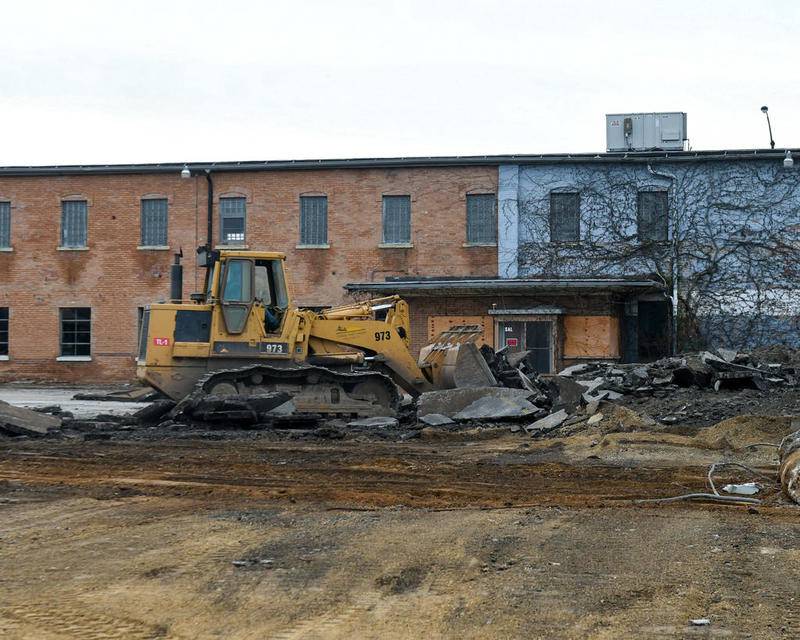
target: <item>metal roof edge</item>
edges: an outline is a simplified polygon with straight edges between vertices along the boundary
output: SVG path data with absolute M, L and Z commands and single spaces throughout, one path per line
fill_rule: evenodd
M 506 164 L 533 164 L 595 162 L 603 163 L 624 162 L 629 163 L 687 161 L 782 159 L 787 151 L 800 155 L 800 149 L 795 148 L 775 149 L 710 150 L 698 151 L 654 151 L 548 154 L 513 154 L 470 156 L 432 156 L 376 158 L 278 160 L 258 161 L 200 162 L 117 164 L 57 165 L 25 166 L 0 166 L 0 176 L 23 176 L 178 173 L 185 167 L 197 172 L 238 172 L 292 170 L 351 169 L 413 167 L 492 166 Z
M 630 280 L 619 278 L 615 279 L 495 279 L 477 280 L 473 279 L 455 280 L 436 280 L 392 281 L 365 283 L 348 283 L 343 286 L 347 291 L 392 290 L 402 291 L 407 290 L 425 290 L 458 289 L 462 290 L 477 289 L 518 289 L 551 287 L 556 288 L 592 288 L 615 287 L 646 288 L 664 288 L 664 284 L 651 280 Z

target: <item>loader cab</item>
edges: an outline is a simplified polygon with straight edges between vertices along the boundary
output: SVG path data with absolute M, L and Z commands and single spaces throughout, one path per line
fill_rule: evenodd
M 221 251 L 218 259 L 208 266 L 206 285 L 206 302 L 213 304 L 219 304 L 226 332 L 232 334 L 242 334 L 247 327 L 248 318 L 254 315 L 263 323 L 265 333 L 270 334 L 280 333 L 289 303 L 284 270 L 284 255 L 274 253 L 236 252 Z

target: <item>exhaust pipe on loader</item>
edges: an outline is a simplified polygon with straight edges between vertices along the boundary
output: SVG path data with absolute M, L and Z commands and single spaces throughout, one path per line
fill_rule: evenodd
M 172 303 L 180 303 L 182 299 L 183 283 L 183 267 L 181 264 L 181 260 L 183 256 L 182 249 L 178 253 L 174 254 L 174 262 L 171 266 L 170 271 L 170 299 Z

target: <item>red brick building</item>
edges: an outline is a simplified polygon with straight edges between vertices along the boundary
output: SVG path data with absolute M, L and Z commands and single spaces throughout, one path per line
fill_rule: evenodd
M 140 308 L 169 296 L 169 267 L 175 252 L 184 251 L 184 297 L 202 286 L 202 273 L 194 264 L 195 248 L 206 241 L 209 182 L 213 184 L 212 204 L 214 243 L 286 252 L 293 298 L 300 305 L 334 305 L 347 298 L 346 283 L 382 282 L 388 277 L 495 277 L 497 273 L 496 225 L 497 163 L 479 158 L 437 158 L 287 162 L 47 167 L 0 167 L 0 380 L 41 379 L 85 382 L 130 379 L 134 373 Z M 425 341 L 425 329 L 415 327 L 415 346 Z

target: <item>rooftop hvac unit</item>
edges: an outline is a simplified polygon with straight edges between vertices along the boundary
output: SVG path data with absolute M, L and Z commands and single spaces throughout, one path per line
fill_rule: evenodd
M 688 140 L 687 133 L 687 117 L 685 112 L 666 112 L 662 113 L 606 114 L 607 142 L 607 152 L 616 152 L 662 150 L 684 150 L 684 143 Z

